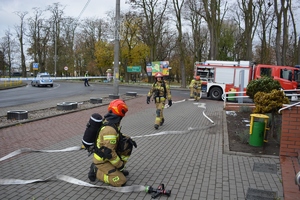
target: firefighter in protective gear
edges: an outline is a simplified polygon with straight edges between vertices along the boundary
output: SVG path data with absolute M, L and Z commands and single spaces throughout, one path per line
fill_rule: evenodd
M 127 180 L 125 176 L 129 175 L 129 171 L 125 170 L 125 166 L 131 154 L 133 146 L 137 148 L 136 142 L 131 139 L 130 137 L 125 135 L 120 132 L 120 123 L 122 119 L 125 115 L 128 110 L 126 103 L 123 100 L 118 99 L 111 101 L 108 107 L 108 113 L 104 116 L 104 120 L 103 125 L 99 132 L 95 146 L 95 153 L 93 153 L 93 162 L 90 168 L 88 176 L 91 181 L 95 181 L 96 178 L 104 182 L 113 186 L 118 187 L 124 186 Z
M 156 115 L 154 128 L 156 129 L 163 124 L 165 120 L 163 114 L 163 110 L 165 105 L 165 101 L 168 100 L 168 105 L 171 106 L 172 106 L 171 92 L 169 86 L 165 80 L 163 80 L 163 75 L 161 72 L 157 72 L 155 75 L 155 79 L 156 79 L 147 95 L 147 104 L 149 104 L 152 95 L 156 105 Z
M 190 92 L 190 97 L 191 99 L 194 98 L 194 90 L 193 85 L 195 81 L 195 79 L 192 79 L 190 85 L 189 84 Z
M 200 80 L 200 76 L 196 76 L 196 77 L 192 84 L 193 93 L 194 97 L 194 101 L 199 101 L 201 97 L 200 96 L 202 81 Z

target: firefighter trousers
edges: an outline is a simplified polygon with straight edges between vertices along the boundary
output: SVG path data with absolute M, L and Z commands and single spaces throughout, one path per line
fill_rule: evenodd
M 93 161 L 98 170 L 97 171 L 96 177 L 100 180 L 115 187 L 119 187 L 124 186 L 127 180 L 123 173 L 114 166 L 108 161 L 100 162 L 95 158 L 93 158 Z M 123 160 L 125 166 L 129 157 L 128 152 L 122 152 L 124 153 L 119 153 L 121 157 L 126 157 L 126 160 Z
M 110 162 L 98 163 L 97 162 L 97 161 L 94 157 L 94 163 L 97 163 L 94 165 L 98 168 L 96 176 L 97 178 L 105 183 L 109 184 L 115 187 L 119 187 L 123 186 L 126 182 L 127 180 L 123 173 L 114 167 Z
M 200 88 L 194 89 L 196 88 L 193 88 L 193 92 L 195 101 L 199 101 L 201 97 L 200 96 L 201 89 Z
M 192 87 L 190 87 L 190 98 L 194 98 L 194 88 Z
M 163 115 L 163 111 L 165 104 L 165 98 L 164 100 L 160 100 L 160 101 L 155 103 L 156 105 L 156 113 L 155 124 L 160 125 L 164 117 Z

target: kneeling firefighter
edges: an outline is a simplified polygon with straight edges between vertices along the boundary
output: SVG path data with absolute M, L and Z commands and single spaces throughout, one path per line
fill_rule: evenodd
M 154 128 L 156 129 L 163 124 L 165 120 L 163 115 L 163 111 L 165 104 L 166 99 L 168 99 L 168 105 L 171 106 L 172 106 L 171 92 L 169 86 L 165 80 L 163 80 L 163 75 L 161 72 L 157 72 L 155 75 L 155 79 L 156 79 L 147 95 L 147 104 L 151 103 L 150 102 L 150 99 L 152 95 L 156 105 L 156 115 Z
M 91 181 L 95 181 L 96 178 L 104 182 L 113 186 L 118 187 L 124 186 L 127 180 L 125 176 L 129 175 L 129 171 L 125 170 L 125 166 L 131 154 L 133 147 L 137 147 L 136 142 L 131 139 L 130 137 L 125 135 L 120 132 L 120 123 L 122 119 L 125 115 L 128 110 L 128 108 L 124 101 L 119 99 L 111 101 L 108 107 L 108 113 L 104 117 L 103 125 L 99 132 L 96 142 L 95 147 L 95 151 L 93 154 L 93 159 L 88 176 Z

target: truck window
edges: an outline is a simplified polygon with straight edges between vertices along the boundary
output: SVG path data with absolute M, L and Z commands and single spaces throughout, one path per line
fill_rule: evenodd
M 196 75 L 199 76 L 200 76 L 201 80 L 206 81 L 213 81 L 214 73 L 214 69 L 212 68 L 203 68 L 197 67 L 197 70 Z
M 272 70 L 271 68 L 261 68 L 260 71 L 260 75 L 263 76 L 271 77 L 271 76 L 272 72 L 271 74 Z
M 280 79 L 281 78 L 292 81 L 292 71 L 290 70 L 285 69 L 281 69 L 280 75 Z
M 297 70 L 294 71 L 295 79 L 294 77 L 295 81 L 300 82 L 300 72 Z

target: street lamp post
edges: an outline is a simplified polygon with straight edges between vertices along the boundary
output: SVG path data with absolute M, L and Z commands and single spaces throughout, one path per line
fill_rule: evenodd
M 114 84 L 113 82 L 114 90 L 114 95 L 115 97 L 119 96 L 119 50 L 120 46 L 119 41 L 120 40 L 119 35 L 120 17 L 120 0 L 116 0 L 116 9 L 115 26 L 115 36 L 114 53 Z

